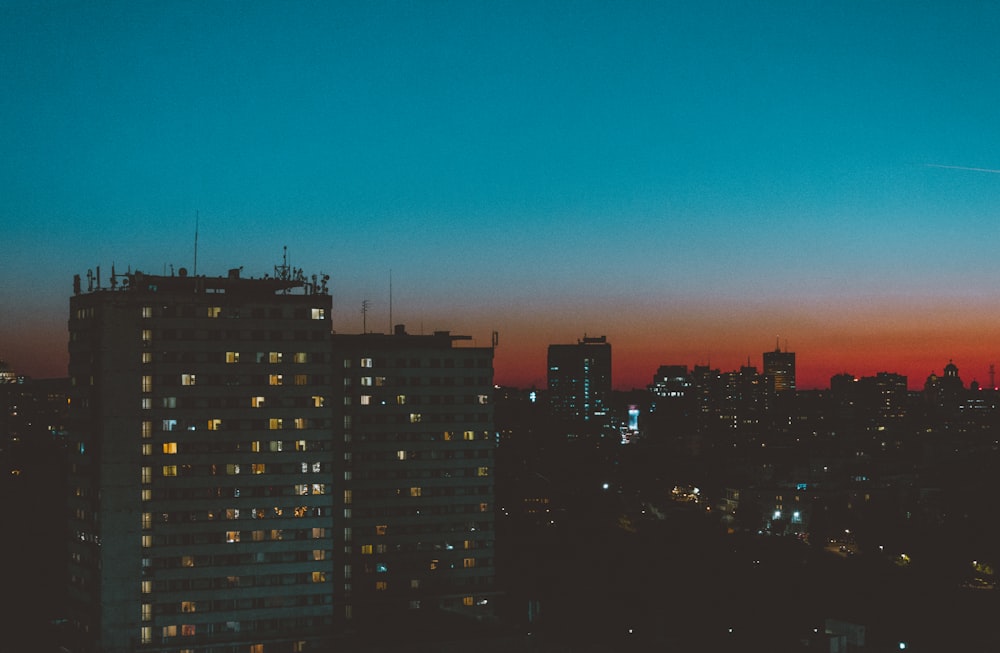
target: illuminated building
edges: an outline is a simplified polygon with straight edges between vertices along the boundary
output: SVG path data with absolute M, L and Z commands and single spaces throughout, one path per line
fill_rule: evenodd
M 343 617 L 358 629 L 390 621 L 403 610 L 411 615 L 445 610 L 476 617 L 490 612 L 494 585 L 494 518 L 493 469 L 496 435 L 493 424 L 493 347 L 457 346 L 470 338 L 443 331 L 428 335 L 409 335 L 400 324 L 392 334 L 333 335 L 333 386 L 343 388 L 344 397 L 335 407 L 335 425 L 343 452 L 334 465 L 339 528 L 336 537 L 344 543 L 335 550 L 337 581 L 344 596 Z
M 325 286 L 281 267 L 274 278 L 246 279 L 235 269 L 226 277 L 144 275 L 140 272 L 111 276 L 111 286 L 102 288 L 89 273 L 87 290 L 76 277 L 70 304 L 69 333 L 70 412 L 68 422 L 72 452 L 69 464 L 69 619 L 83 652 L 290 653 L 325 644 L 334 619 L 332 528 L 339 521 L 332 515 L 331 476 L 332 444 L 329 351 L 331 299 Z
M 796 387 L 795 353 L 781 350 L 779 346 L 773 351 L 763 353 L 763 373 L 768 383 L 768 390 L 776 395 L 794 394 Z
M 547 359 L 550 408 L 554 416 L 561 419 L 602 422 L 607 413 L 607 406 L 612 386 L 611 347 L 605 336 L 595 337 L 586 337 L 571 345 L 557 344 L 549 345 Z

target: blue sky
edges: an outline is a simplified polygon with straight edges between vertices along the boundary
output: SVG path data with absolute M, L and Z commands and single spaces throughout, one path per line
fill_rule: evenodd
M 101 264 L 160 272 L 169 264 L 192 266 L 195 216 L 199 219 L 199 273 L 218 274 L 242 264 L 248 274 L 270 272 L 287 244 L 293 265 L 331 274 L 337 330 L 359 331 L 361 299 L 373 300 L 369 320 L 388 323 L 388 275 L 393 270 L 395 319 L 426 330 L 448 328 L 488 341 L 491 329 L 501 331 L 497 373 L 522 382 L 544 381 L 544 344 L 605 332 L 614 345 L 622 375 L 650 377 L 660 362 L 739 364 L 787 337 L 804 367 L 833 339 L 867 352 L 905 330 L 934 336 L 914 339 L 925 356 L 983 369 L 998 353 L 992 336 L 967 346 L 970 332 L 988 333 L 997 322 L 995 257 L 1000 174 L 935 166 L 999 169 L 1000 5 L 981 2 L 780 2 L 668 3 L 442 2 L 12 2 L 0 7 L 0 214 L 6 253 L 0 265 L 0 356 L 35 374 L 56 374 L 65 357 L 32 355 L 41 348 L 65 352 L 66 307 L 72 276 Z M 898 351 L 881 361 L 858 357 L 858 373 L 908 368 Z M 816 379 L 845 370 L 816 368 Z

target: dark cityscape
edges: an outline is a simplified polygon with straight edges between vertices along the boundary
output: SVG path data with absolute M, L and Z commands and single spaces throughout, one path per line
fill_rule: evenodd
M 994 475 L 1000 449 L 1000 391 L 964 380 L 951 361 L 912 392 L 905 377 L 888 371 L 860 378 L 838 373 L 824 390 L 796 390 L 797 354 L 777 346 L 735 371 L 671 363 L 652 366 L 647 388 L 612 390 L 612 340 L 602 335 L 549 345 L 546 388 L 513 388 L 493 384 L 493 350 L 446 331 L 414 336 L 401 324 L 391 333 L 331 334 L 327 283 L 288 266 L 275 266 L 274 275 L 244 278 L 238 268 L 221 277 L 119 273 L 105 286 L 75 278 L 68 325 L 69 378 L 36 380 L 2 367 L 2 466 L 13 544 L 6 557 L 4 650 L 97 652 L 154 651 L 242 652 L 440 650 L 613 651 L 996 650 L 1000 642 L 990 619 L 999 605 L 994 566 L 1000 543 Z
M 998 472 L 1000 461 L 1000 276 L 997 272 L 1000 127 L 1000 2 L 553 2 L 549 0 L 294 0 L 4 0 L 0 15 L 0 492 L 6 513 L 0 653 L 491 653 L 1000 651 Z

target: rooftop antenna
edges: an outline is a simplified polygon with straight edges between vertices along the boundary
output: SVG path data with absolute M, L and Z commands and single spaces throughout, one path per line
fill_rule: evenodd
M 779 336 L 776 336 L 776 351 L 780 352 L 780 341 Z
M 367 333 L 366 321 L 367 317 L 367 313 L 370 306 L 369 300 L 363 300 L 362 303 L 361 311 L 363 318 L 363 333 Z
M 995 366 L 992 362 L 989 366 L 990 387 L 996 391 L 997 387 L 995 381 Z
M 194 241 L 194 254 L 193 275 L 197 277 L 197 265 L 198 243 L 199 227 L 200 215 L 200 211 L 196 211 L 196 225 Z
M 390 267 L 389 274 L 389 329 L 388 333 L 393 333 L 394 328 L 392 312 L 392 293 L 393 289 L 392 284 L 392 271 Z

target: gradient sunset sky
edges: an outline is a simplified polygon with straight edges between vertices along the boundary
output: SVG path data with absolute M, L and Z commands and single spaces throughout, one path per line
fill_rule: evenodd
M 906 373 L 912 388 L 953 359 L 965 381 L 988 382 L 988 365 L 1000 359 L 1000 2 L 727 2 L 181 2 L 58 2 L 9 0 L 0 4 L 0 358 L 35 377 L 65 376 L 68 305 L 73 275 L 101 266 L 104 281 L 112 265 L 155 273 L 193 264 L 196 215 L 199 223 L 198 274 L 218 275 L 242 265 L 246 276 L 272 272 L 287 244 L 291 265 L 331 276 L 336 331 L 362 331 L 361 302 L 369 299 L 368 330 L 389 330 L 389 270 L 393 280 L 393 320 L 415 334 L 445 328 L 487 345 L 497 330 L 496 378 L 501 384 L 544 387 L 546 345 L 605 334 L 612 344 L 616 387 L 644 387 L 660 364 L 756 365 L 777 340 L 797 354 L 800 388 L 827 387 L 832 374 Z

